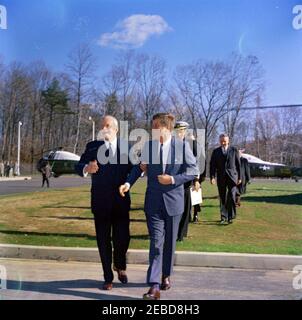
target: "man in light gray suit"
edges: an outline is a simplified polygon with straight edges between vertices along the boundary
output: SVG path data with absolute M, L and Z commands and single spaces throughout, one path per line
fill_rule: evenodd
M 142 297 L 147 300 L 156 300 L 160 299 L 160 290 L 167 290 L 171 287 L 170 278 L 173 269 L 175 248 L 178 230 L 184 207 L 184 183 L 191 181 L 199 174 L 195 158 L 188 143 L 179 140 L 172 137 L 172 133 L 175 121 L 173 115 L 161 113 L 154 116 L 152 122 L 152 128 L 154 140 L 147 142 L 142 150 L 141 161 L 141 165 L 134 166 L 124 185 L 120 186 L 120 194 L 125 197 L 125 194 L 141 175 L 142 171 L 147 171 L 148 182 L 145 200 L 145 211 L 150 239 L 149 266 L 147 277 L 147 282 L 151 287 L 149 291 Z

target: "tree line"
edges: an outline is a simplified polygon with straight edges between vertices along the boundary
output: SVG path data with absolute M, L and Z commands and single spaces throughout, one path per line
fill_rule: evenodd
M 171 69 L 162 57 L 133 51 L 123 51 L 118 53 L 113 64 L 105 74 L 99 74 L 98 70 L 102 70 L 102 64 L 93 54 L 89 45 L 81 44 L 71 51 L 61 72 L 55 72 L 42 61 L 35 61 L 28 64 L 13 62 L 6 64 L 4 58 L 0 58 L 0 160 L 15 161 L 17 152 L 17 134 L 19 121 L 23 122 L 21 134 L 22 143 L 21 154 L 22 163 L 28 165 L 28 170 L 34 171 L 36 161 L 47 151 L 58 147 L 79 154 L 92 137 L 90 117 L 97 123 L 104 114 L 110 114 L 121 120 L 128 120 L 130 129 L 138 127 L 149 129 L 152 115 L 157 112 L 173 112 L 178 120 L 188 121 L 193 129 L 204 129 L 206 152 L 209 153 L 217 141 L 218 134 L 223 131 L 229 134 L 234 144 L 265 160 L 285 163 L 298 166 L 302 164 L 302 153 L 300 141 L 302 134 L 301 110 L 297 109 L 272 111 L 245 111 L 247 107 L 260 106 L 265 94 L 264 70 L 256 56 L 243 56 L 233 53 L 222 61 L 199 60 Z

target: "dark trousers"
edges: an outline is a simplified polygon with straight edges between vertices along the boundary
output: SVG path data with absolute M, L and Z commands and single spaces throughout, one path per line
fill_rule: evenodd
M 191 198 L 190 187 L 184 189 L 184 211 L 179 225 L 178 236 L 178 240 L 180 240 L 182 241 L 184 237 L 187 237 L 188 233 L 188 228 L 191 212 L 191 207 L 192 209 L 191 202 Z
M 247 183 L 241 183 L 238 187 L 239 196 L 240 195 L 242 195 L 246 193 L 247 187 Z
M 44 187 L 45 182 L 46 182 L 48 189 L 49 187 L 49 178 L 47 176 L 43 174 L 42 177 L 42 187 Z
M 194 213 L 192 221 L 195 222 L 193 221 L 197 221 L 198 217 L 198 213 L 202 212 L 201 211 L 201 205 L 199 204 L 193 206 L 193 211 Z
M 146 213 L 147 222 L 150 239 L 149 262 L 149 266 L 147 274 L 147 283 L 150 285 L 161 283 L 161 275 L 166 277 L 171 275 L 173 270 L 174 258 L 177 236 L 181 215 L 173 216 L 169 216 L 163 203 L 157 212 L 150 213 Z
M 126 270 L 126 254 L 129 248 L 130 236 L 129 224 L 130 226 L 129 212 L 121 214 L 121 209 L 117 207 L 112 209 L 113 210 L 105 215 L 101 214 L 94 214 L 97 243 L 104 273 L 104 280 L 107 282 L 112 282 L 114 278 L 112 267 L 112 255 L 113 257 L 113 263 L 115 268 L 122 270 Z
M 220 204 L 221 218 L 227 220 L 231 220 L 236 218 L 236 199 L 237 193 L 238 191 L 237 186 L 228 176 L 224 179 L 219 181 L 220 180 L 217 181 L 220 200 Z

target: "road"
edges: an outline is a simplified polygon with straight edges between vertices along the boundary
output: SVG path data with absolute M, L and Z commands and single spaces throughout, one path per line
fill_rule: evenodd
M 0 182 L 0 195 L 4 195 L 20 193 L 47 190 L 47 188 L 42 189 L 41 184 L 42 178 L 38 176 L 33 176 L 32 180 L 18 181 L 6 181 Z M 63 176 L 58 178 L 50 178 L 50 184 L 51 188 L 60 188 L 75 187 L 84 185 L 90 183 L 90 178 L 87 179 L 75 176 Z
M 29 192 L 39 191 L 43 190 L 41 187 L 41 176 L 33 176 L 32 180 L 20 181 L 8 181 L 10 182 L 0 180 L 0 195 L 4 195 L 20 193 Z M 90 183 L 90 178 L 85 179 L 80 177 L 74 176 L 69 176 L 65 175 L 67 176 L 62 176 L 58 178 L 51 178 L 50 181 L 51 188 L 60 188 L 75 187 L 85 185 Z M 296 183 L 292 180 L 266 179 L 256 179 L 258 180 L 253 180 L 255 184 L 257 182 L 264 183 L 289 183 L 294 184 Z M 44 190 L 48 190 L 45 187 Z
M 146 283 L 144 284 L 147 266 L 137 265 L 128 266 L 129 283 L 125 286 L 115 281 L 113 290 L 109 292 L 100 290 L 101 284 L 101 268 L 99 263 L 65 262 L 38 260 L 4 259 L 0 259 L 0 265 L 5 266 L 7 274 L 7 289 L 0 290 L 0 299 L 9 300 L 72 300 L 85 299 L 108 300 L 126 300 L 141 299 L 142 295 L 147 289 Z M 222 300 L 237 299 L 241 300 L 302 299 L 302 290 L 294 290 L 292 285 L 294 274 L 289 271 L 278 271 L 227 269 L 187 267 L 176 267 L 174 276 L 172 278 L 172 289 L 162 293 L 162 300 L 209 300 L 215 299 Z

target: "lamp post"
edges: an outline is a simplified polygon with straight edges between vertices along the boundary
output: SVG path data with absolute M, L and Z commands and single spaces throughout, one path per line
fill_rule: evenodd
M 92 121 L 92 141 L 96 140 L 95 139 L 95 122 L 91 116 L 89 116 L 89 121 Z
M 21 141 L 21 129 L 22 123 L 23 122 L 19 121 L 18 126 L 18 146 L 17 163 L 17 172 L 16 172 L 19 177 L 20 175 L 20 157 Z

